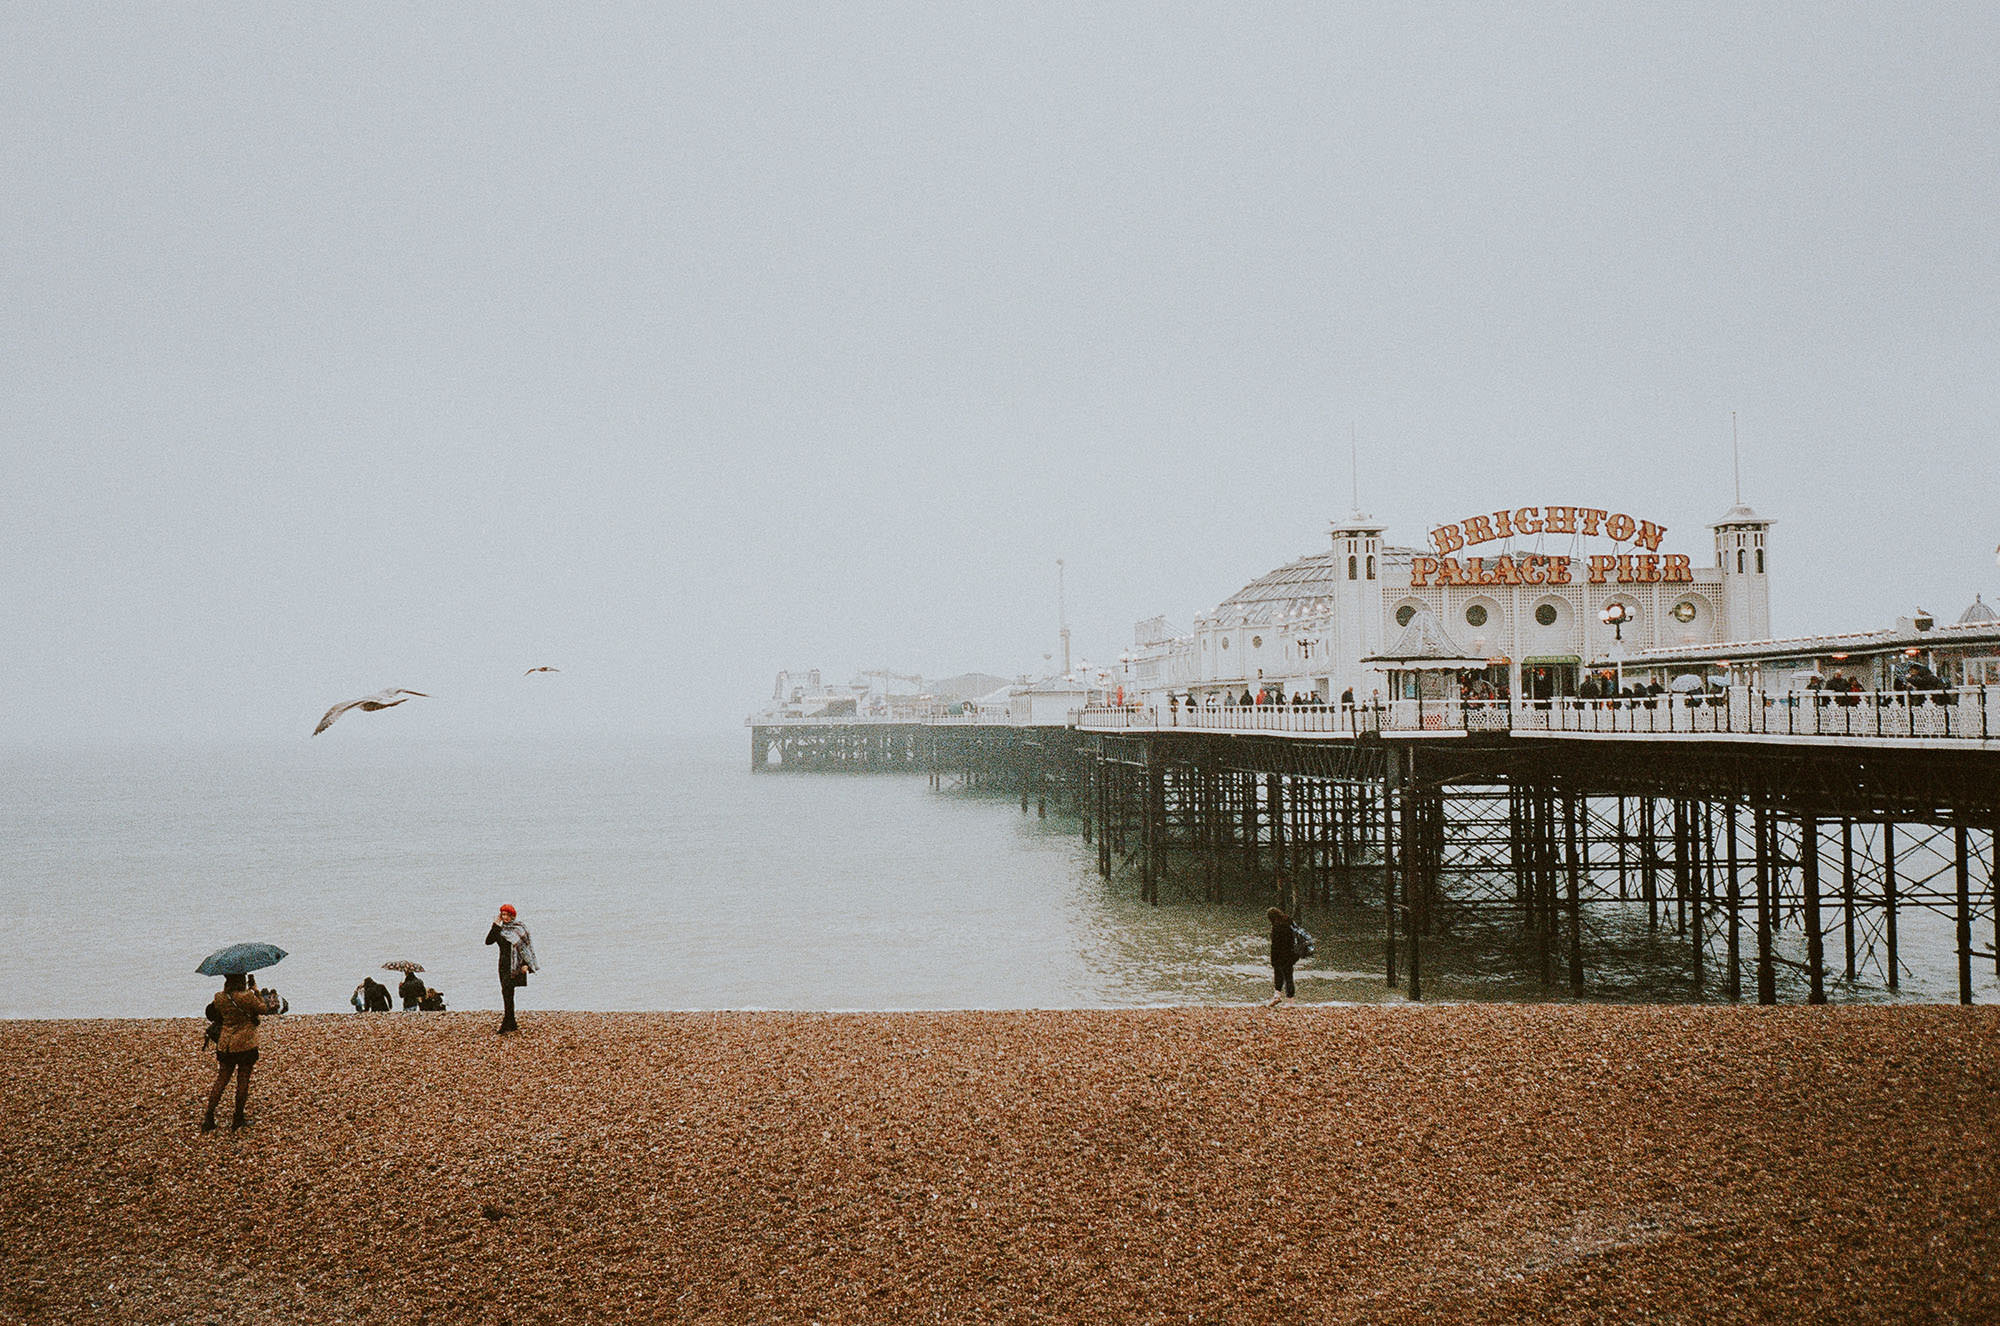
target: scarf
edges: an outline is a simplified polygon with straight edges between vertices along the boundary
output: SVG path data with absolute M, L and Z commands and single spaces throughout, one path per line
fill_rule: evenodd
M 513 920 L 499 926 L 500 934 L 511 946 L 512 964 L 516 971 L 535 972 L 539 970 L 528 929 L 517 920 Z

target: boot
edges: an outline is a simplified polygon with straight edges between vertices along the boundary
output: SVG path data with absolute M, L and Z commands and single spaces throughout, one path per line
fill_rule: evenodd
M 217 1126 L 216 1118 L 213 1110 L 208 1110 L 199 1128 L 203 1132 L 214 1131 Z
M 244 1114 L 239 1111 L 234 1114 L 230 1126 L 231 1131 L 240 1130 L 248 1126 L 248 1121 Z

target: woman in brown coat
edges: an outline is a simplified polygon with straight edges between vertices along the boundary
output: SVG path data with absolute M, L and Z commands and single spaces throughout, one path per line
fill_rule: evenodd
M 226 976 L 224 988 L 213 999 L 209 1008 L 220 1023 L 217 1045 L 218 1068 L 202 1126 L 203 1132 L 216 1129 L 216 1109 L 232 1073 L 236 1078 L 235 1108 L 231 1124 L 232 1131 L 247 1126 L 245 1111 L 254 1066 L 258 1058 L 258 1019 L 262 1014 L 273 1011 L 263 995 L 250 987 L 247 976 L 236 972 Z

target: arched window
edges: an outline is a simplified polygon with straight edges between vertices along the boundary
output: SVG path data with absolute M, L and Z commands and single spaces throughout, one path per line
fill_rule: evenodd
M 1372 580 L 1376 578 L 1376 559 L 1374 555 L 1369 555 L 1367 559 L 1367 579 Z
M 1350 555 L 1347 560 L 1347 573 L 1350 581 L 1358 579 L 1357 568 L 1357 559 L 1354 555 Z
M 1744 550 L 1739 547 L 1737 550 L 1737 564 L 1736 569 L 1738 573 L 1742 573 L 1745 568 L 1745 557 Z
M 1764 550 L 1760 547 L 1756 550 L 1755 565 L 1757 573 L 1761 574 L 1765 571 L 1764 560 Z

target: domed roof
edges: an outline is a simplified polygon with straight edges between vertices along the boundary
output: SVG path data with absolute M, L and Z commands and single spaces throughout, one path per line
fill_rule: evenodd
M 1984 604 L 1982 597 L 1976 594 L 1975 599 L 1963 612 L 1956 621 L 1960 625 L 2000 622 L 2000 612 L 1996 612 L 1992 606 Z
M 1305 556 L 1257 578 L 1222 602 L 1211 616 L 1226 625 L 1242 621 L 1257 625 L 1305 617 L 1331 608 L 1337 582 L 1345 577 L 1344 553 L 1329 551 Z
M 1715 524 L 1719 526 L 1741 524 L 1767 524 L 1771 523 L 1759 515 L 1749 506 L 1739 501 L 1728 510 Z

